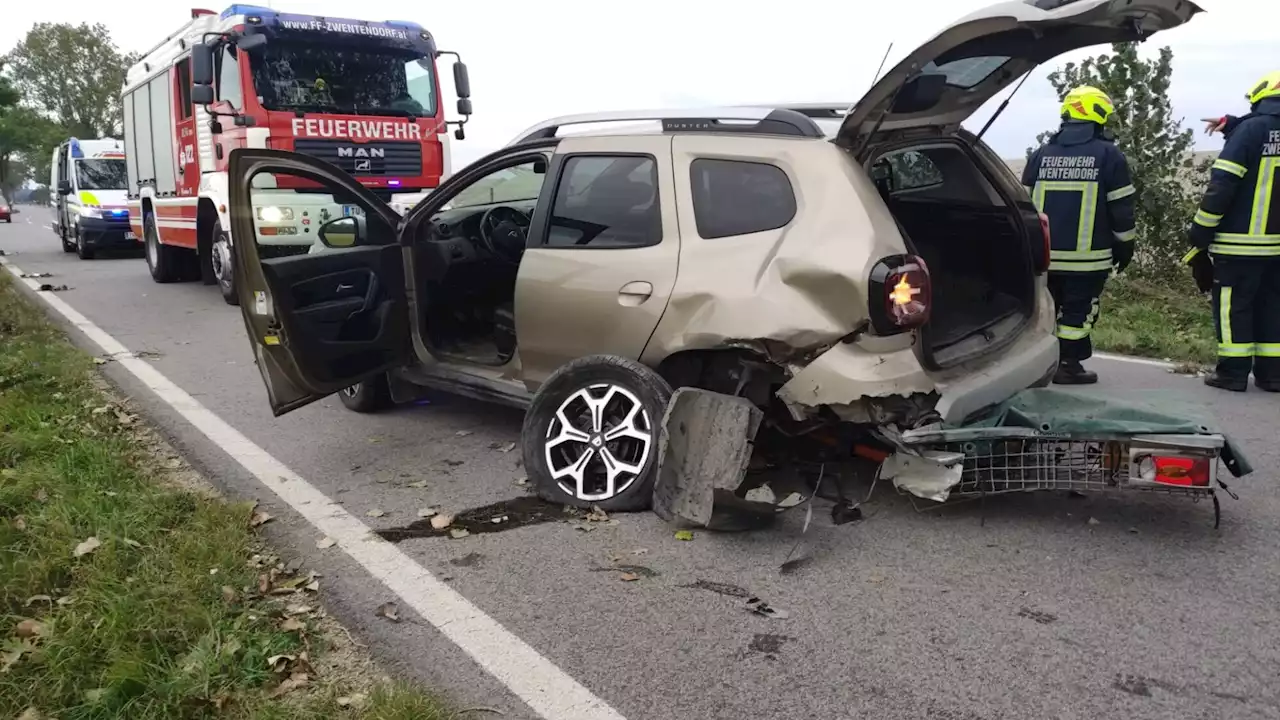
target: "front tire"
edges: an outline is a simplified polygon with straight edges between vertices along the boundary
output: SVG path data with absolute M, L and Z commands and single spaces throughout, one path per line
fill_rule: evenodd
M 82 260 L 92 260 L 95 256 L 95 250 L 87 245 L 82 228 L 75 231 L 75 243 L 74 248 L 78 258 Z
M 149 212 L 144 215 L 144 240 L 146 260 L 153 280 L 158 283 L 171 283 L 183 280 L 184 258 L 182 249 L 161 244 L 159 239 L 154 212 Z
M 386 409 L 393 404 L 386 375 L 383 373 L 350 386 L 339 392 L 339 397 L 344 407 L 355 412 L 364 414 L 373 413 Z
M 523 461 L 539 496 L 548 501 L 576 507 L 597 507 L 610 511 L 641 511 L 650 507 L 658 470 L 659 428 L 673 391 L 663 378 L 644 365 L 618 356 L 589 356 L 574 360 L 554 372 L 535 394 L 522 428 Z
M 239 300 L 235 283 L 233 248 L 228 233 L 221 228 L 220 222 L 215 222 L 212 232 L 213 239 L 210 248 L 210 262 L 213 276 L 223 298 L 228 305 L 239 306 Z
M 63 251 L 67 253 L 77 252 L 77 246 L 75 242 L 69 239 L 65 228 L 60 228 L 59 235 Z

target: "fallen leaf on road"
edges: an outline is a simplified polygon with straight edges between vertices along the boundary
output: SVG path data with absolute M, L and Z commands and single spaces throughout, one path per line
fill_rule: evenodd
M 258 511 L 253 513 L 250 519 L 250 527 L 259 527 L 274 519 L 275 517 L 264 511 Z
M 78 558 L 93 552 L 101 547 L 102 543 L 96 536 L 91 536 L 77 545 L 73 552 L 73 556 Z
M 93 361 L 95 365 L 102 365 L 107 364 L 108 360 L 103 358 L 97 357 L 93 357 Z
M 387 619 L 393 622 L 400 622 L 397 605 L 393 602 L 387 602 L 377 608 L 375 613 L 376 615 Z
M 690 541 L 694 539 L 694 533 L 690 530 L 679 530 L 675 532 L 674 536 L 676 540 L 685 541 Z
M 408 483 L 406 487 L 415 488 L 424 488 L 428 485 L 426 481 L 413 481 L 415 482 Z
M 377 518 L 382 517 L 386 515 L 385 511 L 376 508 L 368 511 L 366 516 Z
M 281 654 L 273 656 L 267 658 L 267 666 L 274 672 L 282 672 L 288 668 L 288 665 L 296 660 L 296 656 L 292 655 Z
M 508 453 L 516 448 L 516 443 L 510 442 L 499 448 L 500 452 L 504 453 Z
M 269 693 L 269 697 L 276 698 L 303 687 L 307 685 L 310 677 L 305 673 L 293 673 L 289 678 L 283 681 L 274 689 Z
M 629 582 L 638 581 L 640 578 L 640 576 L 636 574 L 628 572 L 624 572 L 619 575 L 619 580 L 625 582 Z
M 609 518 L 608 514 L 597 506 L 593 506 L 590 511 L 585 517 L 585 519 L 591 522 L 607 522 Z
M 48 595 L 34 595 L 26 600 L 24 604 L 25 607 L 29 607 L 37 602 L 41 602 L 52 603 L 53 601 L 52 597 Z
M 442 530 L 453 523 L 453 515 L 443 513 L 434 515 L 430 519 L 431 527 L 436 530 Z
M 332 538 L 326 536 L 317 541 L 316 546 L 319 549 L 326 549 L 331 547 L 335 545 L 336 541 Z
M 418 509 L 417 513 L 418 517 L 423 518 L 429 518 L 438 515 L 438 509 L 434 507 L 426 507 Z
M 470 535 L 469 531 L 465 529 L 461 528 L 452 528 L 449 533 L 452 539 L 459 539 L 464 538 Z
M 303 631 L 306 627 L 304 623 L 297 619 L 289 616 L 288 618 L 284 619 L 280 625 L 280 630 L 287 632 Z
M 30 638 L 37 637 L 43 634 L 43 625 L 39 622 L 33 619 L 24 619 L 18 623 L 15 630 L 15 634 L 20 638 Z

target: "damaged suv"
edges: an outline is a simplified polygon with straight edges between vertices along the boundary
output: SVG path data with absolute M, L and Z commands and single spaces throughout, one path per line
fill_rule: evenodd
M 320 159 L 266 149 L 236 149 L 230 159 L 231 212 L 242 313 L 276 415 L 337 392 L 350 409 L 367 413 L 432 388 L 527 408 L 522 440 L 526 467 L 541 496 L 560 503 L 624 510 L 649 507 L 659 466 L 660 429 L 674 387 L 700 388 L 751 400 L 777 438 L 808 436 L 817 428 L 852 437 L 888 425 L 905 428 L 961 421 L 1049 378 L 1057 364 L 1054 309 L 1044 279 L 1049 257 L 1047 227 L 1018 180 L 989 147 L 959 126 L 986 101 L 1047 59 L 1087 45 L 1137 40 L 1187 21 L 1201 9 L 1185 0 L 1027 0 L 1001 3 L 962 19 L 907 56 L 852 107 L 807 106 L 611 113 L 550 119 L 451 177 L 403 218 L 361 183 Z M 278 258 L 252 243 L 254 194 L 262 186 L 331 194 L 344 216 L 300 220 L 326 250 Z M 565 127 L 604 123 L 612 129 L 561 134 Z

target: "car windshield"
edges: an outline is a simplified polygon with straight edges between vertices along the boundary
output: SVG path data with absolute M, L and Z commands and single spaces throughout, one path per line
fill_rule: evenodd
M 278 39 L 252 54 L 251 66 L 255 90 L 263 106 L 269 110 L 295 110 L 365 115 L 434 116 L 436 112 L 436 94 L 431 60 L 406 51 L 384 48 L 323 45 Z
M 76 167 L 77 186 L 81 190 L 122 190 L 127 189 L 127 173 L 125 159 L 83 159 L 75 161 Z
M 535 173 L 534 164 L 530 162 L 497 171 L 481 179 L 462 191 L 440 209 L 445 211 L 484 205 L 536 200 L 546 175 Z

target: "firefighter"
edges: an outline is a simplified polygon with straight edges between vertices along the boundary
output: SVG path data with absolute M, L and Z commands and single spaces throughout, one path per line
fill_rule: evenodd
M 1031 193 L 1036 207 L 1049 217 L 1051 248 L 1048 283 L 1057 309 L 1056 335 L 1059 339 L 1059 364 L 1052 381 L 1058 384 L 1089 384 L 1097 382 L 1097 374 L 1084 368 L 1082 362 L 1092 355 L 1091 333 L 1100 311 L 1100 297 L 1111 272 L 1122 272 L 1133 260 L 1135 231 L 1134 209 L 1136 193 L 1126 158 L 1116 146 L 1106 125 L 1115 108 L 1109 97 L 1097 88 L 1081 85 L 1068 93 L 1061 108 L 1062 125 L 1048 142 L 1033 153 L 1024 170 L 1022 181 Z
M 1257 389 L 1280 393 L 1280 201 L 1280 90 L 1280 70 L 1261 78 L 1247 93 L 1252 112 L 1239 118 L 1226 116 L 1214 127 L 1224 132 L 1225 146 L 1212 166 L 1209 185 L 1187 233 L 1192 249 L 1184 259 L 1202 292 L 1211 292 L 1219 358 L 1215 371 L 1204 379 L 1208 386 L 1233 391 L 1246 391 L 1251 372 Z

